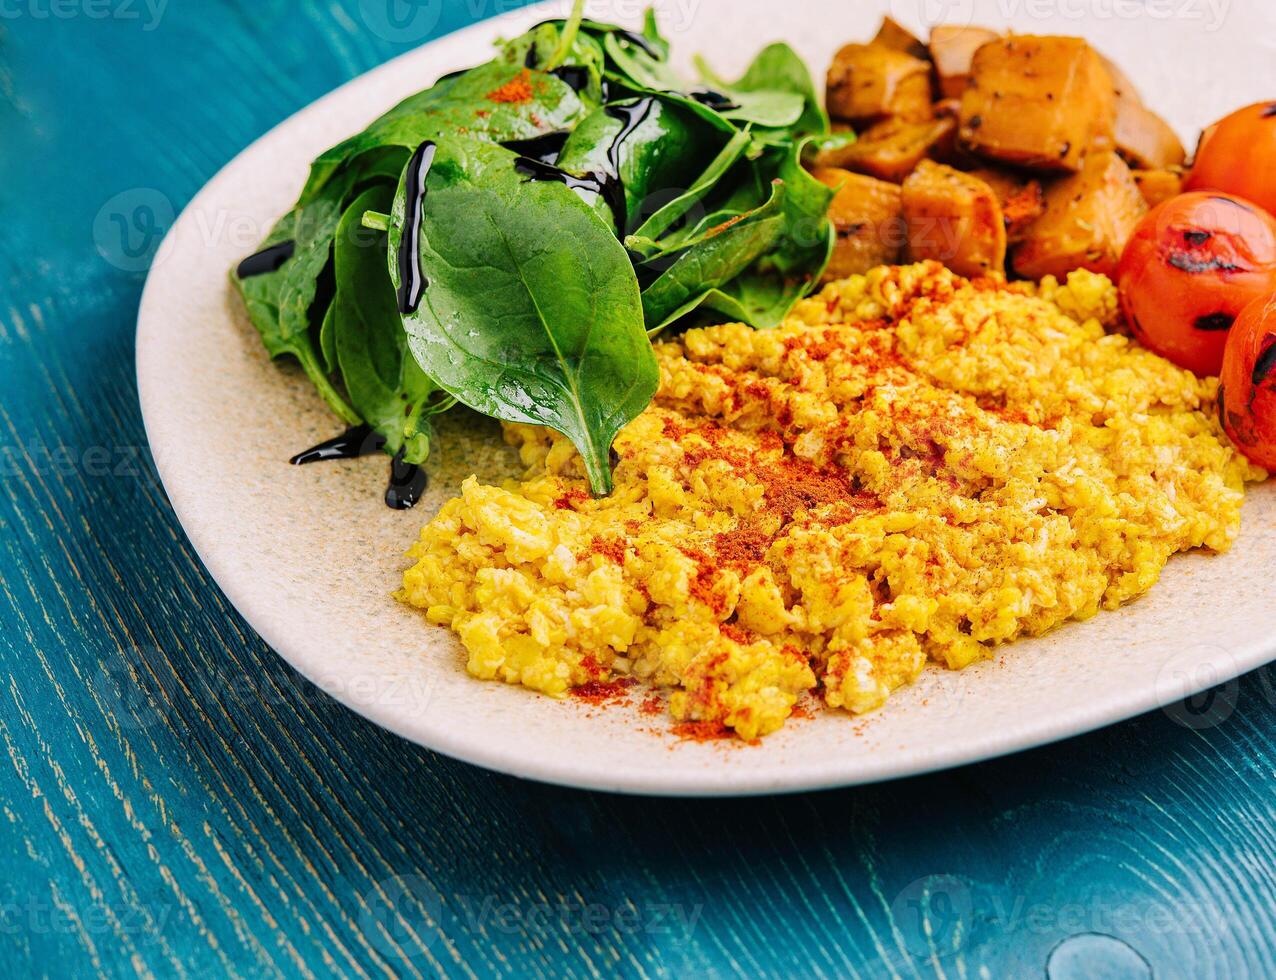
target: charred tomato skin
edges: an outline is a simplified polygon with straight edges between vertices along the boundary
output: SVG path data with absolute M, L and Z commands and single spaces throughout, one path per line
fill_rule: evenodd
M 1151 211 L 1137 227 L 1123 253 L 1118 272 L 1121 305 L 1127 323 L 1141 343 L 1171 361 L 1202 376 L 1219 374 L 1231 325 L 1250 302 L 1276 290 L 1276 218 L 1242 198 L 1210 192 L 1194 192 L 1170 199 Z
M 1219 416 L 1225 430 L 1240 452 L 1257 465 L 1276 472 L 1276 292 L 1249 304 L 1237 320 L 1228 339 L 1220 380 Z
M 1188 191 L 1211 189 L 1237 195 L 1253 201 L 1271 213 L 1276 213 L 1276 181 L 1271 176 L 1276 173 L 1276 101 L 1268 101 L 1249 106 L 1226 117 L 1205 130 L 1185 186 Z

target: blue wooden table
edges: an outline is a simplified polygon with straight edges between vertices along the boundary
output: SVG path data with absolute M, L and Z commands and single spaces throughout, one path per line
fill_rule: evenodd
M 1276 675 L 1261 670 L 1198 701 L 1061 745 L 949 773 L 882 786 L 788 798 L 709 802 L 627 799 L 554 789 L 480 771 L 404 743 L 351 714 L 295 676 L 230 608 L 189 548 L 149 467 L 133 375 L 133 324 L 147 261 L 174 212 L 245 144 L 322 93 L 399 52 L 503 5 L 438 1 L 388 20 L 386 1 L 184 0 L 5 0 L 0 5 L 0 492 L 0 854 L 0 961 L 20 976 L 683 975 L 1126 978 L 1276 977 Z

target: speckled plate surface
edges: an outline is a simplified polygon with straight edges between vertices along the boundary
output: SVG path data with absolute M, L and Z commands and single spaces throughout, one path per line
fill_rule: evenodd
M 1246 506 L 1242 538 L 1226 556 L 1187 555 L 1175 559 L 1152 594 L 1120 611 L 1003 648 L 996 659 L 955 674 L 932 668 L 873 717 L 819 711 L 755 745 L 678 742 L 664 717 L 642 714 L 638 702 L 598 708 L 468 678 L 456 640 L 390 598 L 419 528 L 472 472 L 492 481 L 516 470 L 492 423 L 456 412 L 444 426 L 427 497 L 414 512 L 393 512 L 380 503 L 387 463 L 380 457 L 300 468 L 288 465 L 289 455 L 340 430 L 298 371 L 269 361 L 228 285 L 226 271 L 295 200 L 310 159 L 434 77 L 487 59 L 493 38 L 515 34 L 563 5 L 551 4 L 492 19 L 412 52 L 340 88 L 276 128 L 233 161 L 193 199 L 158 254 L 143 297 L 138 328 L 138 377 L 145 423 L 160 472 L 176 513 L 206 565 L 235 606 L 287 662 L 351 709 L 413 741 L 466 761 L 524 777 L 596 789 L 684 795 L 765 793 L 847 785 L 924 772 L 996 756 L 1077 734 L 1177 701 L 1275 658 L 1276 485 L 1257 488 Z M 721 70 L 741 69 L 756 49 L 779 37 L 794 45 L 820 74 L 840 43 L 870 37 L 884 11 L 917 28 L 929 21 L 976 23 L 1028 32 L 1085 34 L 1121 64 L 1189 141 L 1203 123 L 1265 95 L 1276 38 L 1276 10 L 1255 0 L 1184 0 L 1140 6 L 1090 0 L 891 0 L 781 4 L 771 0 L 654 0 L 680 59 L 702 51 Z M 589 6 L 598 19 L 636 23 L 644 4 L 614 0 Z

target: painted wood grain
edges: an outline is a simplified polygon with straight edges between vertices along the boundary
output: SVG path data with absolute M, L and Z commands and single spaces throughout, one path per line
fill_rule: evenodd
M 148 252 L 173 212 L 248 141 L 328 89 L 419 41 L 497 9 L 486 1 L 423 5 L 424 20 L 391 22 L 370 2 L 174 2 L 152 23 L 144 5 L 113 0 L 110 18 L 40 16 L 30 3 L 0 21 L 0 677 L 0 948 L 20 976 L 661 976 L 978 977 L 1091 976 L 1105 963 L 1119 976 L 1198 977 L 1276 977 L 1275 674 L 1261 671 L 1215 693 L 1214 702 L 1145 718 L 1058 746 L 929 778 L 846 792 L 729 802 L 635 800 L 554 789 L 476 770 L 404 743 L 352 715 L 290 672 L 233 612 L 193 555 L 165 502 L 147 458 L 133 377 L 133 323 Z

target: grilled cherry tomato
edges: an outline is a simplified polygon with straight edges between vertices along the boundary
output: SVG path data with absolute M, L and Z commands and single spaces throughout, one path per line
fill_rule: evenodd
M 1276 218 L 1244 199 L 1214 193 L 1200 192 L 1178 196 L 1154 208 L 1137 227 L 1124 252 L 1119 269 L 1120 298 L 1127 323 L 1144 345 L 1199 375 L 1216 375 L 1220 370 L 1228 332 L 1239 313 L 1252 300 L 1276 290 Z
M 1185 186 L 1188 191 L 1212 189 L 1240 196 L 1253 201 L 1276 215 L 1276 182 L 1271 175 L 1276 174 L 1276 102 L 1264 102 L 1239 110 L 1205 130 Z
M 1247 306 L 1232 329 L 1226 347 L 1218 395 L 1220 419 L 1226 431 L 1239 450 L 1256 464 L 1268 470 L 1276 471 L 1276 292 Z

